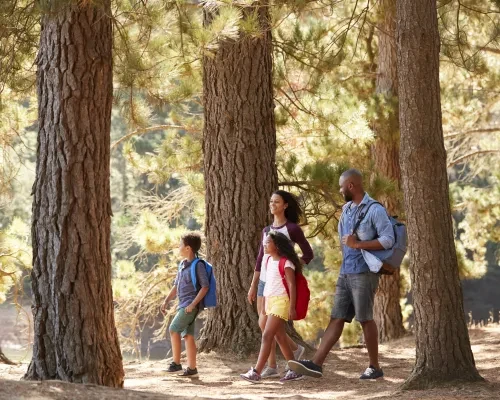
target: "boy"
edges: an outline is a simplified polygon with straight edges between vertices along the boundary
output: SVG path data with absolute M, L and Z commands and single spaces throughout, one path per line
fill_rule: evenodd
M 196 353 L 197 351 L 194 334 L 195 320 L 199 310 L 199 303 L 202 301 L 209 289 L 209 282 L 204 263 L 198 260 L 196 267 L 196 275 L 198 283 L 201 287 L 199 291 L 194 287 L 191 276 L 191 264 L 196 257 L 201 245 L 201 238 L 199 234 L 195 233 L 187 233 L 182 236 L 179 247 L 180 256 L 184 258 L 178 271 L 173 287 L 161 307 L 161 311 L 164 315 L 170 303 L 177 295 L 179 302 L 177 312 L 169 327 L 172 348 L 173 360 L 166 372 L 173 373 L 182 371 L 182 367 L 180 363 L 181 353 L 181 336 L 185 341 L 187 360 L 187 368 L 178 376 L 187 377 L 194 377 L 198 375 L 196 364 Z

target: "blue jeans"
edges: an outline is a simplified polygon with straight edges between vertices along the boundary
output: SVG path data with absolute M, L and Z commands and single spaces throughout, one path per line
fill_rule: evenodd
M 356 274 L 340 274 L 337 282 L 333 308 L 332 307 L 331 318 L 339 319 L 343 319 L 347 322 L 351 322 L 355 315 L 357 321 L 364 322 L 373 320 L 373 307 L 375 294 L 378 287 L 379 275 L 371 272 Z
M 265 286 L 265 282 L 260 280 L 259 281 L 257 295 L 259 297 L 263 297 L 264 290 Z

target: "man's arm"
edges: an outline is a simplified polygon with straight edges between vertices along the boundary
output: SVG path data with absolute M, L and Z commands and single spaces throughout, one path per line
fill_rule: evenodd
M 390 249 L 394 244 L 395 240 L 393 227 L 385 210 L 381 205 L 374 205 L 372 209 L 372 214 L 371 218 L 377 234 L 377 239 L 365 241 L 359 241 L 355 235 L 345 235 L 342 239 L 342 243 L 351 248 L 367 250 L 379 250 Z

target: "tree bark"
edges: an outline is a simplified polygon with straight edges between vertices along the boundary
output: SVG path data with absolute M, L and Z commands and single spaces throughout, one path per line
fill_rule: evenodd
M 439 47 L 440 43 L 437 20 L 436 2 L 429 0 L 416 2 L 412 0 L 400 0 L 397 4 L 397 33 L 401 137 L 400 162 L 410 246 L 410 267 L 415 314 L 416 342 L 416 362 L 413 370 L 403 387 L 411 389 L 433 387 L 447 382 L 460 381 L 478 381 L 482 379 L 476 370 L 464 314 L 462 293 L 454 244 L 450 209 L 446 157 L 443 138 L 439 80 Z
M 244 13 L 258 12 L 262 33 L 256 38 L 241 34 L 238 40 L 223 40 L 220 44 L 215 57 L 204 57 L 203 95 L 204 99 L 204 138 L 203 143 L 206 198 L 206 233 L 207 257 L 215 266 L 218 288 L 218 307 L 210 311 L 204 328 L 201 333 L 200 348 L 205 351 L 216 350 L 244 355 L 259 349 L 261 337 L 257 313 L 247 300 L 247 292 L 250 284 L 262 230 L 269 223 L 268 200 L 273 190 L 277 190 L 277 172 L 275 163 L 276 141 L 272 78 L 272 47 L 268 5 L 263 1 L 244 8 Z M 209 25 L 212 15 L 205 9 L 205 23 Z
M 38 139 L 36 177 L 33 189 L 32 247 L 33 253 L 32 287 L 33 291 L 34 342 L 33 356 L 24 379 L 39 380 L 57 379 L 73 382 L 122 387 L 124 376 L 121 353 L 114 321 L 111 281 L 110 227 L 111 215 L 110 190 L 110 129 L 112 98 L 112 29 L 110 0 L 101 0 L 98 5 L 88 2 L 67 6 L 43 17 L 38 62 L 37 82 L 38 98 Z
M 376 107 L 375 119 L 372 126 L 376 138 L 371 150 L 376 172 L 393 181 L 399 191 L 400 185 L 399 151 L 398 90 L 397 60 L 396 49 L 396 0 L 381 0 L 379 4 L 378 45 L 378 66 L 375 95 Z M 374 305 L 374 319 L 378 328 L 380 342 L 399 338 L 405 334 L 400 303 L 400 273 L 398 269 L 393 275 L 381 275 Z M 384 204 L 391 215 L 401 215 L 401 207 L 396 196 L 387 196 L 378 200 Z

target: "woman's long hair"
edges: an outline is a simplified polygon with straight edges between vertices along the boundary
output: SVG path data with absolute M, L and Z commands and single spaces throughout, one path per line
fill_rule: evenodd
M 285 216 L 288 221 L 298 224 L 303 212 L 300 206 L 296 197 L 292 194 L 286 191 L 278 190 L 272 193 L 278 195 L 284 200 L 284 202 L 288 205 L 285 211 Z
M 296 273 L 302 272 L 302 264 L 296 252 L 295 252 L 293 243 L 289 240 L 287 236 L 280 232 L 272 230 L 268 233 L 277 249 L 280 256 L 286 258 L 294 264 Z

